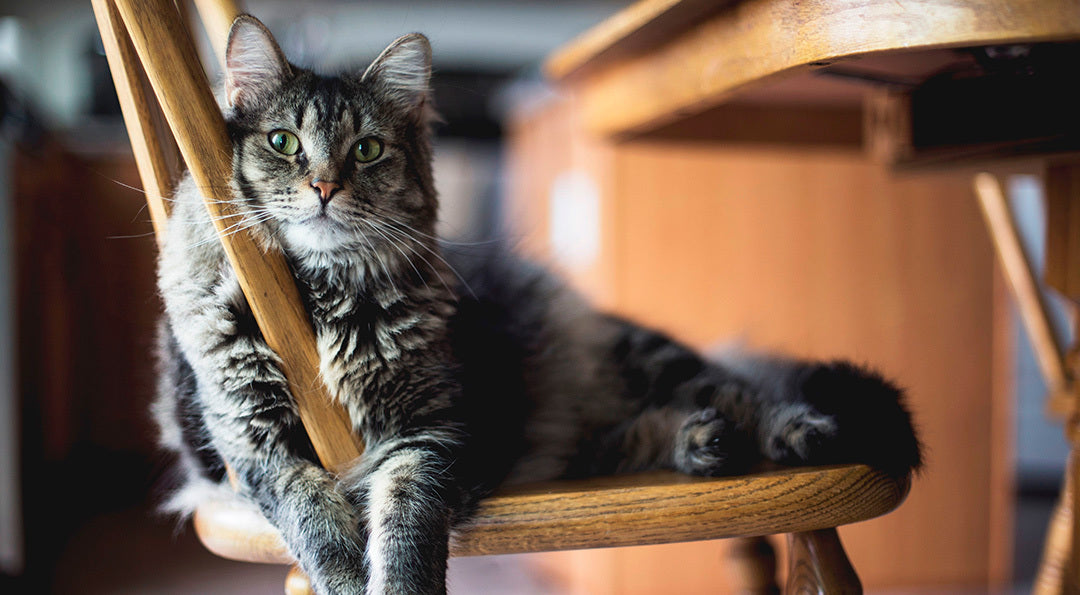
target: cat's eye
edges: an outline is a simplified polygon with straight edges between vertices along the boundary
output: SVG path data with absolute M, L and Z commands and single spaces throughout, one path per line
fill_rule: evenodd
M 368 163 L 376 160 L 382 155 L 383 149 L 383 145 L 381 141 L 373 137 L 367 137 L 358 141 L 354 147 L 353 152 L 355 159 L 361 163 Z
M 276 151 L 285 155 L 294 155 L 300 151 L 300 142 L 296 135 L 286 130 L 275 130 L 268 134 L 268 141 L 271 147 Z

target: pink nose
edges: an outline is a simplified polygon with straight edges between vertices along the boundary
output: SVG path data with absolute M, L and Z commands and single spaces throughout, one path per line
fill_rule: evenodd
M 343 187 L 338 182 L 332 181 L 317 180 L 311 182 L 311 186 L 319 192 L 321 201 L 325 203 L 329 201 L 336 192 Z

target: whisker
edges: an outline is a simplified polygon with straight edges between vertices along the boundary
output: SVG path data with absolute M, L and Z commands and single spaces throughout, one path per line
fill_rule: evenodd
M 118 235 L 106 236 L 106 239 L 111 240 L 139 239 L 154 236 L 155 232 L 152 231 L 144 233 L 139 234 L 123 235 Z
M 368 225 L 368 227 L 387 240 L 388 243 L 395 248 L 410 265 L 413 269 L 417 276 L 430 291 L 430 287 L 426 280 L 414 263 L 395 241 L 385 233 L 381 231 L 372 221 L 361 219 L 360 221 Z M 406 244 L 405 246 L 415 253 L 415 250 Z M 443 281 L 444 286 L 447 284 Z M 450 290 L 449 286 L 445 287 Z M 440 275 L 440 282 L 442 280 Z
M 382 268 L 387 281 L 398 295 L 402 294 L 397 288 L 381 255 L 367 236 L 363 232 L 358 230 L 361 239 L 366 244 L 367 244 L 372 254 L 376 259 L 378 263 Z
M 428 251 L 431 255 L 440 260 L 461 282 L 464 287 L 468 290 L 472 297 L 477 298 L 476 294 L 469 284 L 461 274 L 436 250 L 426 245 L 425 243 L 418 240 L 402 230 L 396 228 L 396 233 L 407 238 L 414 243 Z M 385 221 L 381 222 L 386 229 L 392 229 Z
M 272 213 L 262 213 L 255 217 L 245 217 L 240 221 L 226 227 L 219 231 L 208 239 L 188 245 L 189 249 L 199 247 L 211 243 L 216 240 L 236 234 L 247 230 L 272 218 Z
M 382 227 L 383 231 L 397 237 L 399 241 L 406 240 L 402 242 L 405 246 L 425 263 L 432 272 L 436 275 L 447 290 L 453 293 L 454 291 L 446 281 L 438 269 L 425 257 L 414 248 L 411 244 L 417 241 L 413 238 L 408 236 L 397 230 L 380 225 L 377 221 L 367 220 L 366 222 L 378 231 L 375 226 Z M 415 271 L 415 266 L 410 259 L 409 261 L 413 266 Z
M 436 241 L 442 244 L 454 246 L 475 246 L 493 244 L 503 241 L 497 237 L 489 240 L 483 240 L 472 242 L 467 242 L 451 241 L 444 238 L 422 232 L 395 218 L 389 213 L 374 205 L 369 205 L 369 208 L 377 215 L 385 219 L 384 223 L 392 223 L 404 228 L 422 237 Z

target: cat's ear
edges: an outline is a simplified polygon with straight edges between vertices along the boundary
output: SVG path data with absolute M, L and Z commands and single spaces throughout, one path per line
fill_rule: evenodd
M 252 103 L 258 96 L 276 89 L 291 73 L 291 68 L 269 30 L 257 19 L 248 15 L 239 15 L 232 24 L 227 41 L 225 68 L 225 88 L 228 105 L 234 107 Z
M 362 77 L 364 81 L 379 84 L 390 99 L 405 108 L 411 110 L 423 106 L 428 95 L 431 75 L 431 47 L 426 37 L 418 32 L 401 36 L 389 45 L 366 70 Z

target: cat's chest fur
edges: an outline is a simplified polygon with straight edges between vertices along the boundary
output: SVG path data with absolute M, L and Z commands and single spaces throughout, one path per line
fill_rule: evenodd
M 333 398 L 345 405 L 355 426 L 369 432 L 394 431 L 406 423 L 409 417 L 429 399 L 439 397 L 436 387 L 443 383 L 438 371 L 443 367 L 431 365 L 445 357 L 446 322 L 453 310 L 451 295 L 424 285 L 413 287 L 407 278 L 399 278 L 392 282 L 377 283 L 344 267 L 305 272 L 299 275 L 301 288 L 315 329 L 320 360 L 320 373 Z

